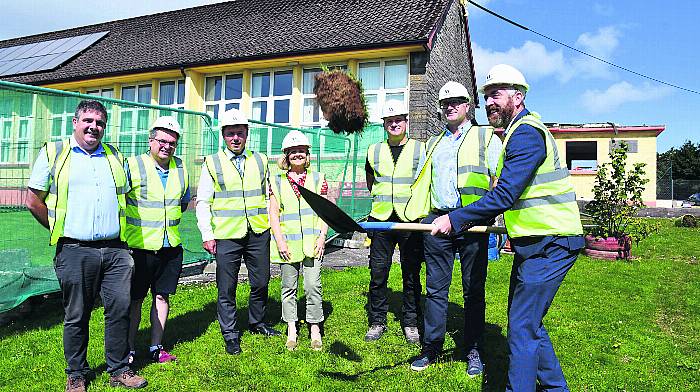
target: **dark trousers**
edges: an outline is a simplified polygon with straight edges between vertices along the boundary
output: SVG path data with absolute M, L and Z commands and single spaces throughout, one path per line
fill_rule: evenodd
M 509 295 L 508 326 L 508 342 L 510 350 L 507 391 L 535 391 L 539 380 L 541 391 L 569 391 L 568 387 L 547 331 L 542 322 L 560 285 L 577 258 L 579 250 L 571 250 L 556 243 L 550 243 L 538 254 L 533 255 L 525 259 L 516 252 L 511 274 Z
M 373 233 L 370 248 L 369 262 L 370 272 L 370 281 L 368 297 L 368 316 L 370 325 L 377 324 L 385 325 L 387 321 L 388 301 L 388 279 L 395 247 L 399 245 L 403 289 L 402 314 L 403 326 L 417 327 L 422 315 L 420 308 L 420 298 L 422 289 L 420 279 L 420 272 L 423 255 L 422 250 L 422 233 L 401 231 L 385 231 Z
M 425 327 L 424 338 L 424 345 L 435 351 L 442 351 L 446 329 L 449 287 L 451 283 L 455 254 L 459 253 L 461 266 L 464 306 L 464 343 L 466 348 L 475 348 L 480 344 L 485 324 L 485 283 L 487 274 L 488 252 L 488 235 L 470 234 L 457 237 L 445 237 L 433 236 L 429 233 L 424 233 L 424 248 L 426 264 L 426 294 L 424 323 Z M 422 223 L 430 223 L 439 215 L 431 212 Z
M 248 306 L 249 318 L 249 324 L 251 328 L 263 322 L 268 298 L 268 288 L 270 277 L 270 234 L 269 229 L 258 235 L 250 230 L 244 238 L 236 239 L 216 240 L 216 280 L 218 292 L 217 308 L 218 318 L 222 334 L 225 340 L 239 339 L 240 335 L 237 323 L 236 292 L 239 271 L 242 259 L 246 264 L 250 289 L 250 294 Z
M 66 373 L 72 376 L 86 375 L 90 370 L 87 360 L 87 352 L 89 332 L 89 322 L 97 294 L 101 295 L 104 306 L 105 330 L 104 342 L 107 371 L 114 376 L 128 369 L 128 347 L 127 340 L 129 325 L 130 287 L 134 264 L 125 244 L 118 241 L 75 242 L 69 243 L 61 239 L 57 246 L 55 258 L 55 270 L 62 293 L 65 314 L 63 339 L 64 353 L 67 364 Z

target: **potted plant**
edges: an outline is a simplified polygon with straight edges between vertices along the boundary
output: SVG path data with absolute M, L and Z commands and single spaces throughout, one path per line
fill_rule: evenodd
M 642 200 L 642 193 L 645 185 L 649 180 L 645 178 L 645 163 L 637 163 L 628 171 L 626 167 L 628 146 L 623 142 L 609 152 L 610 162 L 603 164 L 598 169 L 593 190 L 595 199 L 585 206 L 586 213 L 590 216 L 595 226 L 586 237 L 586 248 L 583 253 L 593 257 L 613 259 L 629 259 L 631 255 L 631 246 L 632 242 L 638 243 L 655 231 L 654 225 L 634 217 L 637 211 L 645 206 Z

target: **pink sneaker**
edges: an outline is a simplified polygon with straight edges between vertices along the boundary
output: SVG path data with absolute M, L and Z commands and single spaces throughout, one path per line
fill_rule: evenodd
M 178 358 L 175 356 L 169 353 L 162 348 L 160 348 L 156 350 L 151 352 L 151 358 L 154 362 L 163 363 L 174 361 Z

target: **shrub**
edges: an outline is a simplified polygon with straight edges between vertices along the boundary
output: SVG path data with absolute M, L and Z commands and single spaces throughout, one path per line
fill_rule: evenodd
M 645 178 L 645 163 L 636 163 L 630 170 L 626 170 L 627 146 L 623 141 L 619 146 L 613 149 L 609 155 L 611 161 L 600 166 L 597 173 L 593 190 L 594 194 L 594 200 L 587 204 L 585 208 L 596 227 L 591 230 L 591 234 L 598 237 L 611 237 L 622 239 L 629 237 L 637 243 L 658 230 L 656 226 L 643 219 L 633 218 L 638 210 L 645 207 L 641 197 L 644 186 L 649 180 Z
M 686 214 L 681 217 L 675 221 L 675 226 L 678 227 L 697 228 L 700 224 L 695 216 L 688 214 Z

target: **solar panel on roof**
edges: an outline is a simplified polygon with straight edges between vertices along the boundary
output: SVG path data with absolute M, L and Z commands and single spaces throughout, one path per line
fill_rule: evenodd
M 109 33 L 107 31 L 89 34 L 16 46 L 4 48 L 0 49 L 0 76 L 7 76 L 55 69 L 91 46 Z

